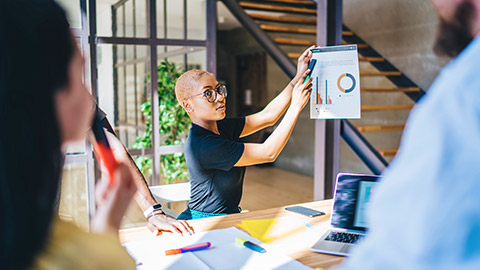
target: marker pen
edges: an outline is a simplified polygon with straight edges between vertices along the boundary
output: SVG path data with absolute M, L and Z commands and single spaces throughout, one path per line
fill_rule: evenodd
M 265 249 L 255 244 L 240 237 L 237 237 L 235 240 L 235 242 L 239 245 L 244 246 L 254 251 L 261 253 L 265 253 L 266 251 Z
M 166 250 L 165 253 L 165 255 L 172 255 L 179 254 L 187 252 L 197 251 L 199 250 L 208 249 L 211 245 L 210 241 L 205 243 L 203 243 L 185 247 L 177 249 Z
M 311 59 L 308 67 L 308 70 L 310 70 L 310 72 L 306 77 L 303 83 L 304 83 L 310 78 L 314 68 L 317 61 L 316 59 Z

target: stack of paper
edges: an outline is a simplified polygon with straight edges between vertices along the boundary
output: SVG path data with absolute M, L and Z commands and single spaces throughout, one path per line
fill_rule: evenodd
M 301 269 L 312 269 L 285 255 L 273 251 L 267 246 L 258 240 L 235 228 L 228 228 L 226 229 L 216 230 L 200 233 L 190 236 L 180 236 L 168 235 L 143 241 L 129 242 L 124 245 L 128 251 L 137 261 L 137 269 Z M 210 242 L 212 246 L 209 249 L 168 256 L 165 255 L 165 250 L 179 248 L 205 242 Z M 268 251 L 265 253 L 259 253 L 246 248 L 235 243 L 235 237 L 241 237 L 263 247 Z

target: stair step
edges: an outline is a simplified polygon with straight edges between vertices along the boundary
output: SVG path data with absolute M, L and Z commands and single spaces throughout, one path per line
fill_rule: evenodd
M 311 34 L 316 35 L 316 29 L 314 28 L 308 28 L 288 27 L 279 26 L 267 25 L 260 25 L 260 28 L 266 31 L 275 32 L 291 33 L 306 34 Z
M 362 111 L 372 111 L 391 110 L 409 110 L 413 108 L 413 105 L 362 105 L 361 108 Z
M 398 149 L 396 148 L 378 148 L 377 151 L 383 156 L 389 156 L 391 157 L 396 155 L 398 151 Z
M 318 10 L 314 9 L 302 8 L 283 6 L 273 5 L 267 4 L 263 4 L 244 2 L 240 2 L 239 5 L 244 8 L 247 9 L 261 10 L 270 11 L 274 11 L 287 12 L 303 14 L 312 15 L 316 15 Z
M 359 56 L 359 61 L 377 62 L 381 62 L 385 61 L 385 59 L 381 57 L 367 57 Z
M 293 39 L 279 38 L 275 38 L 272 40 L 276 43 L 284 45 L 294 45 L 309 46 L 314 45 L 317 43 L 314 41 L 307 40 Z
M 357 125 L 356 128 L 361 132 L 373 132 L 388 131 L 392 131 L 403 130 L 405 126 L 406 125 Z
M 402 74 L 401 72 L 397 71 L 361 71 L 360 74 L 360 76 L 401 76 Z
M 288 23 L 294 23 L 303 24 L 316 25 L 317 21 L 316 19 L 295 18 L 287 17 L 283 17 L 273 16 L 261 14 L 253 13 L 249 13 L 250 17 L 251 17 L 256 20 L 267 21 L 279 22 Z
M 311 29 L 305 28 L 301 28 L 285 27 L 281 26 L 265 25 L 260 25 L 260 28 L 266 31 L 275 32 L 293 33 L 306 34 L 316 34 L 316 29 L 310 28 Z
M 315 41 L 311 40 L 298 39 L 278 38 L 273 38 L 273 41 L 278 44 L 283 45 L 289 45 L 308 46 L 315 45 L 316 43 Z M 369 46 L 366 44 L 356 44 L 358 48 L 366 48 Z M 343 43 L 343 45 L 350 45 L 352 44 Z
M 368 92 L 416 92 L 420 91 L 420 88 L 418 87 L 401 87 L 397 88 L 393 87 L 394 88 L 361 88 L 361 91 Z

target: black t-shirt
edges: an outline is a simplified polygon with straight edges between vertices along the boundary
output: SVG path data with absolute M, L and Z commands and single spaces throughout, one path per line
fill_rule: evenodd
M 191 183 L 191 199 L 189 203 L 189 208 L 198 211 L 210 213 L 225 213 L 229 214 L 237 211 L 242 196 L 245 167 L 234 167 L 244 152 L 244 144 L 238 141 L 245 124 L 245 118 L 227 118 L 216 122 L 220 135 L 214 133 L 193 123 L 185 146 L 185 155 Z

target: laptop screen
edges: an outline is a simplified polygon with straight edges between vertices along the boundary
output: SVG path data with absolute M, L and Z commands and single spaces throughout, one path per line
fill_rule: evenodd
M 368 227 L 366 216 L 366 212 L 369 206 L 371 197 L 380 178 L 380 176 L 352 174 L 344 174 L 342 173 L 337 176 L 337 181 L 335 190 L 333 210 L 331 220 L 331 225 L 338 228 L 355 230 L 366 231 Z

